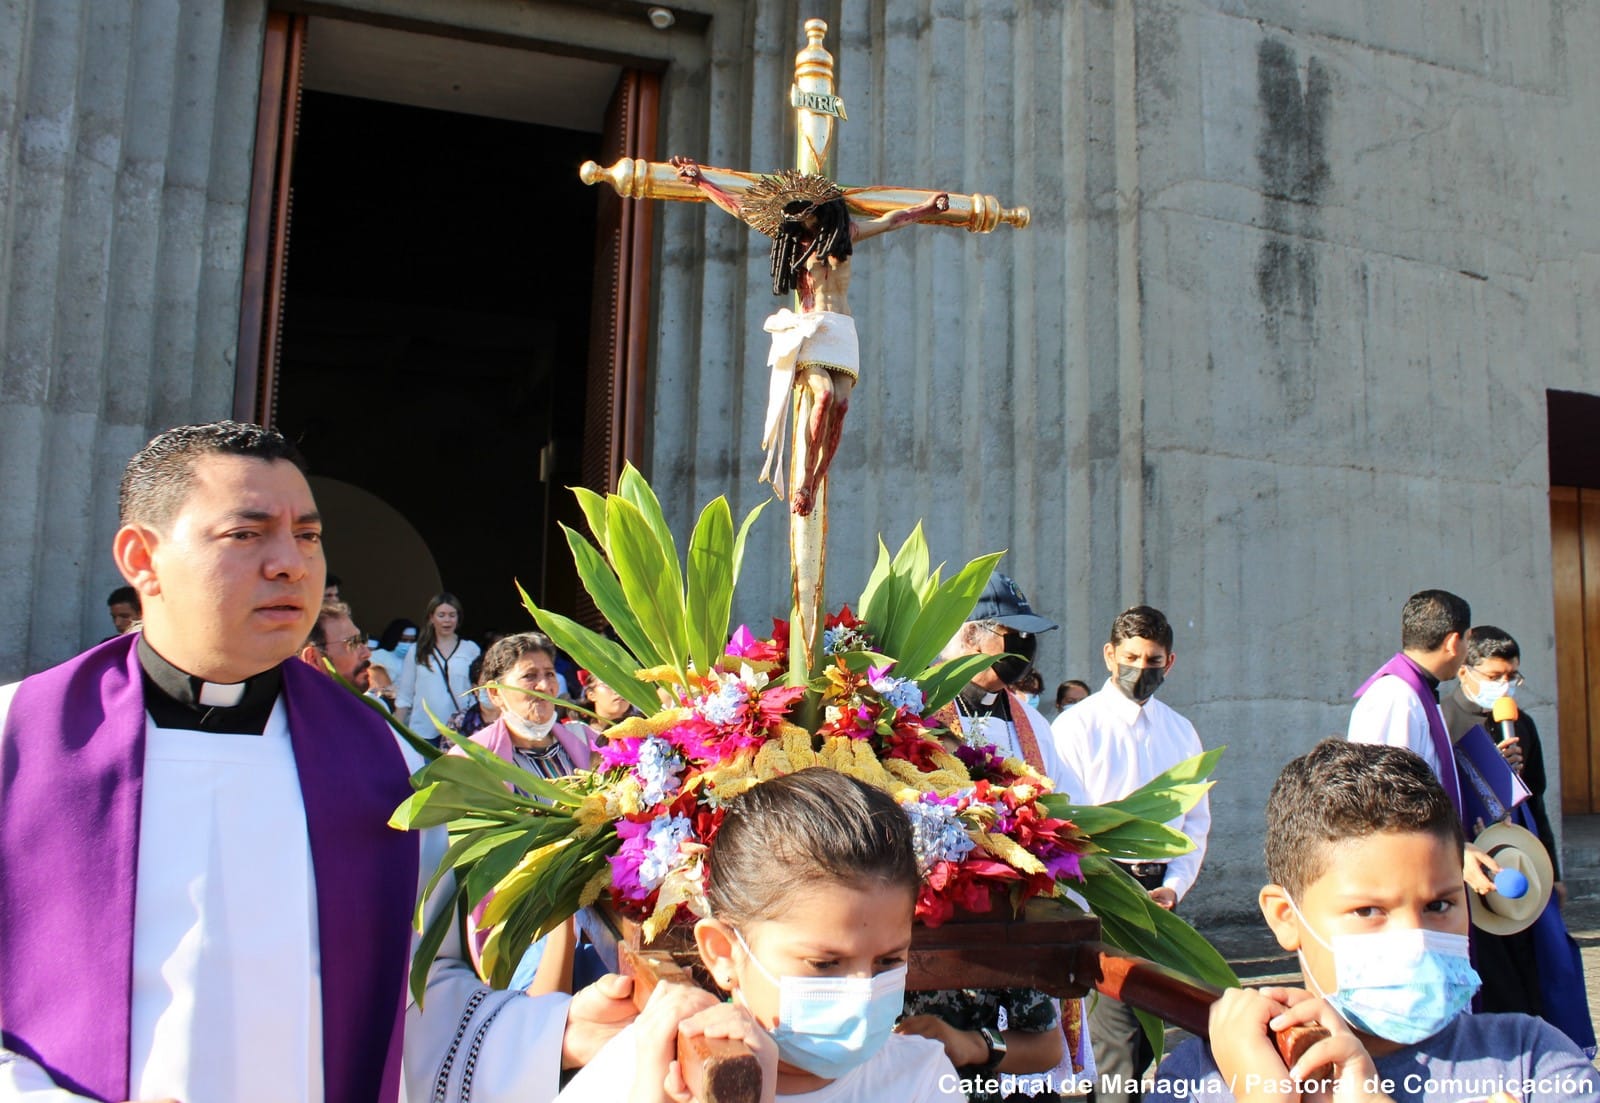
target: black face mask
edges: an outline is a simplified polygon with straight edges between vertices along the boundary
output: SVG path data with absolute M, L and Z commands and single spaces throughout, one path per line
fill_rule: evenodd
M 1005 653 L 990 667 L 994 674 L 1007 686 L 1014 685 L 1026 676 L 1033 668 L 1033 660 L 1037 651 L 1037 637 L 1031 633 L 1009 633 L 1004 636 Z
M 1165 670 L 1159 667 L 1136 667 L 1119 663 L 1117 667 L 1116 683 L 1121 691 L 1141 705 L 1154 695 L 1164 680 Z

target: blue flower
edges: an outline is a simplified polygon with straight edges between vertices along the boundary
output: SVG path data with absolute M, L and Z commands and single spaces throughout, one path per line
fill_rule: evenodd
M 878 694 L 885 704 L 893 708 L 906 710 L 912 713 L 920 713 L 924 703 L 924 695 L 916 683 L 908 679 L 895 678 L 874 667 L 870 672 L 869 684 Z
M 702 717 L 709 723 L 720 726 L 736 723 L 739 717 L 739 709 L 748 701 L 749 689 L 738 680 L 730 680 L 722 685 L 717 693 L 704 698 L 699 710 Z
M 692 826 L 688 817 L 674 816 L 653 821 L 646 834 L 649 846 L 639 866 L 639 881 L 646 890 L 654 890 L 663 882 L 667 875 L 681 860 L 680 848 L 682 844 L 692 838 Z

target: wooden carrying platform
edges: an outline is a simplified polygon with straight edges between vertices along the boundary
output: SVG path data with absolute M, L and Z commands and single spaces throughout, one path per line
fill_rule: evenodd
M 1028 902 L 1021 920 L 980 917 L 953 921 L 936 928 L 915 928 L 906 985 L 909 990 L 1026 987 L 1066 1000 L 1099 991 L 1191 1033 L 1206 1038 L 1210 1006 L 1222 991 L 1102 942 L 1100 920 L 1055 900 L 1037 899 Z M 679 1061 L 690 1089 L 700 1103 L 758 1103 L 761 1076 L 754 1056 L 741 1044 L 679 1036 Z M 657 983 L 697 983 L 698 956 L 689 926 L 673 927 L 647 948 L 641 946 L 638 926 L 606 915 L 605 926 L 618 933 L 617 966 L 635 979 L 634 1000 L 641 1010 Z M 1286 1065 L 1291 1067 L 1304 1050 L 1326 1033 L 1319 1027 L 1298 1027 L 1277 1033 L 1276 1042 Z

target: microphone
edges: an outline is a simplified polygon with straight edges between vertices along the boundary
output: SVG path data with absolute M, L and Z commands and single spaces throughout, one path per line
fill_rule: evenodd
M 1516 700 L 1508 696 L 1502 696 L 1494 701 L 1492 712 L 1493 720 L 1500 725 L 1500 734 L 1496 745 L 1501 745 L 1516 736 L 1515 723 L 1520 714 Z

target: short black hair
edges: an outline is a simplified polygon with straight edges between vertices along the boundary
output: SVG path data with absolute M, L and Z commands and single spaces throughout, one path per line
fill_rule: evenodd
M 324 589 L 331 588 L 339 588 L 342 582 L 341 577 L 330 572 L 325 576 L 325 585 Z
M 137 523 L 162 528 L 179 512 L 191 489 L 194 462 L 202 456 L 216 454 L 235 455 L 267 461 L 289 461 L 303 472 L 306 467 L 297 449 L 277 431 L 258 425 L 225 420 L 211 423 L 180 426 L 158 434 L 128 461 L 119 487 L 119 525 Z
M 1503 629 L 1490 625 L 1481 625 L 1470 628 L 1466 635 L 1465 666 L 1475 666 L 1489 659 L 1501 659 L 1507 661 L 1520 661 L 1520 648 L 1515 639 Z
M 136 612 L 142 611 L 142 602 L 136 589 L 130 585 L 124 585 L 113 589 L 107 599 L 107 605 L 126 604 L 131 605 Z
M 1056 691 L 1055 701 L 1058 708 L 1064 707 L 1067 703 L 1066 695 L 1069 688 L 1076 687 L 1081 688 L 1087 696 L 1093 692 L 1091 688 L 1084 680 L 1070 679 L 1060 683 Z
M 1267 876 L 1298 902 L 1305 888 L 1324 874 L 1332 845 L 1385 832 L 1428 832 L 1458 849 L 1464 844 L 1461 823 L 1449 797 L 1426 761 L 1410 750 L 1393 746 L 1355 743 L 1331 737 L 1288 764 L 1280 774 L 1267 801 L 1265 852 Z
M 822 881 L 854 887 L 884 885 L 903 887 L 913 901 L 921 887 L 910 819 L 888 793 L 825 767 L 811 767 L 755 785 L 732 801 L 707 854 L 707 897 L 712 913 L 738 927 L 776 917 Z
M 1430 652 L 1439 649 L 1451 633 L 1466 633 L 1471 621 L 1470 606 L 1464 599 L 1448 591 L 1432 589 L 1417 592 L 1407 599 L 1402 611 L 1401 630 L 1401 646 L 1404 651 Z
M 1113 647 L 1127 640 L 1138 638 L 1147 639 L 1159 644 L 1168 651 L 1172 650 L 1173 636 L 1171 626 L 1162 612 L 1148 605 L 1136 605 L 1125 610 L 1116 617 L 1112 624 L 1109 641 Z

